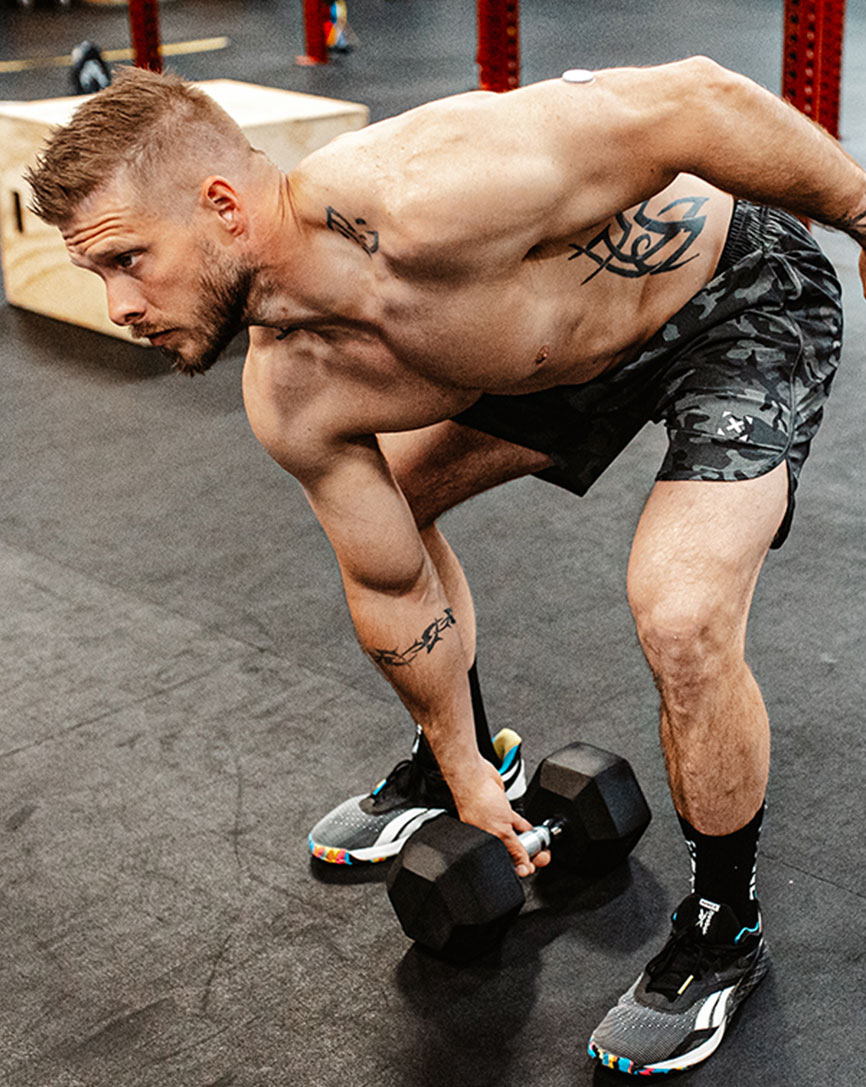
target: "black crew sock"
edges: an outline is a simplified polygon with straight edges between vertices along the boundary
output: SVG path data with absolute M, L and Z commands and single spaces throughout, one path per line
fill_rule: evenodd
M 495 751 L 490 734 L 477 671 L 477 663 L 474 662 L 468 673 L 475 730 L 476 742 L 482 756 L 498 768 L 500 761 Z M 434 756 L 426 738 L 422 735 L 420 739 L 420 745 L 417 757 L 422 766 L 428 769 L 438 769 Z
M 496 754 L 490 734 L 477 671 L 477 664 L 475 660 L 468 673 L 475 727 L 476 741 L 481 755 L 495 766 L 499 766 L 499 760 Z
M 755 889 L 755 875 L 758 844 L 765 807 L 765 802 L 750 822 L 731 834 L 719 836 L 706 835 L 697 830 L 682 816 L 678 817 L 692 860 L 692 892 L 713 902 L 729 905 L 743 924 L 751 927 L 758 919 L 758 907 Z

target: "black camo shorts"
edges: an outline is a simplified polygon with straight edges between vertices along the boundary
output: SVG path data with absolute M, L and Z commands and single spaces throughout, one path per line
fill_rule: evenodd
M 585 383 L 517 396 L 484 395 L 454 421 L 548 454 L 555 464 L 537 475 L 582 496 L 647 422 L 665 422 L 669 443 L 657 480 L 734 481 L 759 477 L 785 461 L 790 475 L 788 511 L 772 546 L 780 547 L 789 532 L 799 474 L 819 425 L 840 356 L 842 328 L 841 291 L 834 269 L 810 234 L 795 218 L 780 210 L 737 201 L 728 236 L 713 279 L 686 303 L 650 340 L 637 358 Z

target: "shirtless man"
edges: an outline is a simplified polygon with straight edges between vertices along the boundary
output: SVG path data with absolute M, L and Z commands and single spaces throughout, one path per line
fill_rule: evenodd
M 425 739 L 371 796 L 348 800 L 313 830 L 312 845 L 327 860 L 377 859 L 399 847 L 411 827 L 452 800 L 460 816 L 503 838 L 521 875 L 534 867 L 515 836 L 528 825 L 508 802 L 521 791 L 520 739 L 507 728 L 490 744 L 476 671 L 473 608 L 461 567 L 435 525 L 440 513 L 483 489 L 532 472 L 582 494 L 647 420 L 665 421 L 671 443 L 633 543 L 627 585 L 637 630 L 661 697 L 661 736 L 673 800 L 692 855 L 692 891 L 676 911 L 670 940 L 592 1034 L 589 1053 L 622 1072 L 660 1072 L 695 1064 L 717 1048 L 732 1013 L 768 969 L 753 875 L 770 758 L 767 713 L 743 654 L 747 614 L 764 555 L 788 533 L 798 475 L 821 416 L 840 351 L 839 289 L 830 265 L 797 221 L 769 204 L 831 224 L 866 246 L 866 174 L 830 137 L 771 94 L 702 57 L 654 68 L 575 72 L 504 95 L 470 93 L 430 104 L 333 141 L 285 177 L 210 100 L 178 79 L 128 69 L 54 135 L 31 174 L 34 210 L 61 229 L 73 262 L 103 277 L 111 319 L 163 348 L 182 372 L 205 371 L 240 327 L 251 330 L 242 388 L 252 430 L 273 458 L 300 481 L 334 548 L 359 641 L 393 685 Z

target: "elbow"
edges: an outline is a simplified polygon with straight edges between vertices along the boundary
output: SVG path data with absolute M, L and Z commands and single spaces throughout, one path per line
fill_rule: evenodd
M 677 65 L 692 83 L 700 87 L 710 85 L 727 77 L 734 77 L 735 74 L 711 58 L 704 55 L 695 55 L 678 62 Z
M 682 172 L 694 174 L 713 180 L 706 172 L 708 156 L 713 157 L 719 140 L 742 110 L 754 85 L 750 80 L 730 70 L 708 57 L 700 55 L 678 62 L 681 81 L 675 96 L 675 119 L 679 133 L 677 167 Z
M 693 103 L 717 104 L 726 100 L 732 92 L 736 93 L 749 81 L 744 77 L 726 68 L 709 57 L 697 55 L 677 63 L 684 83 L 683 90 L 685 97 Z

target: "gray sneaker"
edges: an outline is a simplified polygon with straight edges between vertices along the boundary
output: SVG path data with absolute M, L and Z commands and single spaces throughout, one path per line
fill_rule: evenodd
M 316 859 L 335 864 L 374 863 L 386 860 L 398 853 L 412 833 L 424 823 L 447 811 L 454 815 L 455 810 L 450 791 L 441 774 L 419 758 L 421 735 L 419 730 L 410 759 L 401 761 L 370 793 L 348 799 L 329 812 L 314 827 L 308 836 L 309 849 Z M 509 729 L 502 729 L 492 741 L 499 762 L 498 768 L 508 799 L 514 804 L 522 798 L 527 788 L 520 735 Z
M 675 911 L 671 936 L 662 951 L 652 959 L 642 974 L 605 1017 L 590 1037 L 588 1052 L 606 1067 L 627 1074 L 646 1076 L 681 1071 L 706 1059 L 717 1049 L 736 1010 L 764 977 L 771 963 L 759 918 L 754 928 L 743 928 L 730 908 L 690 894 Z

